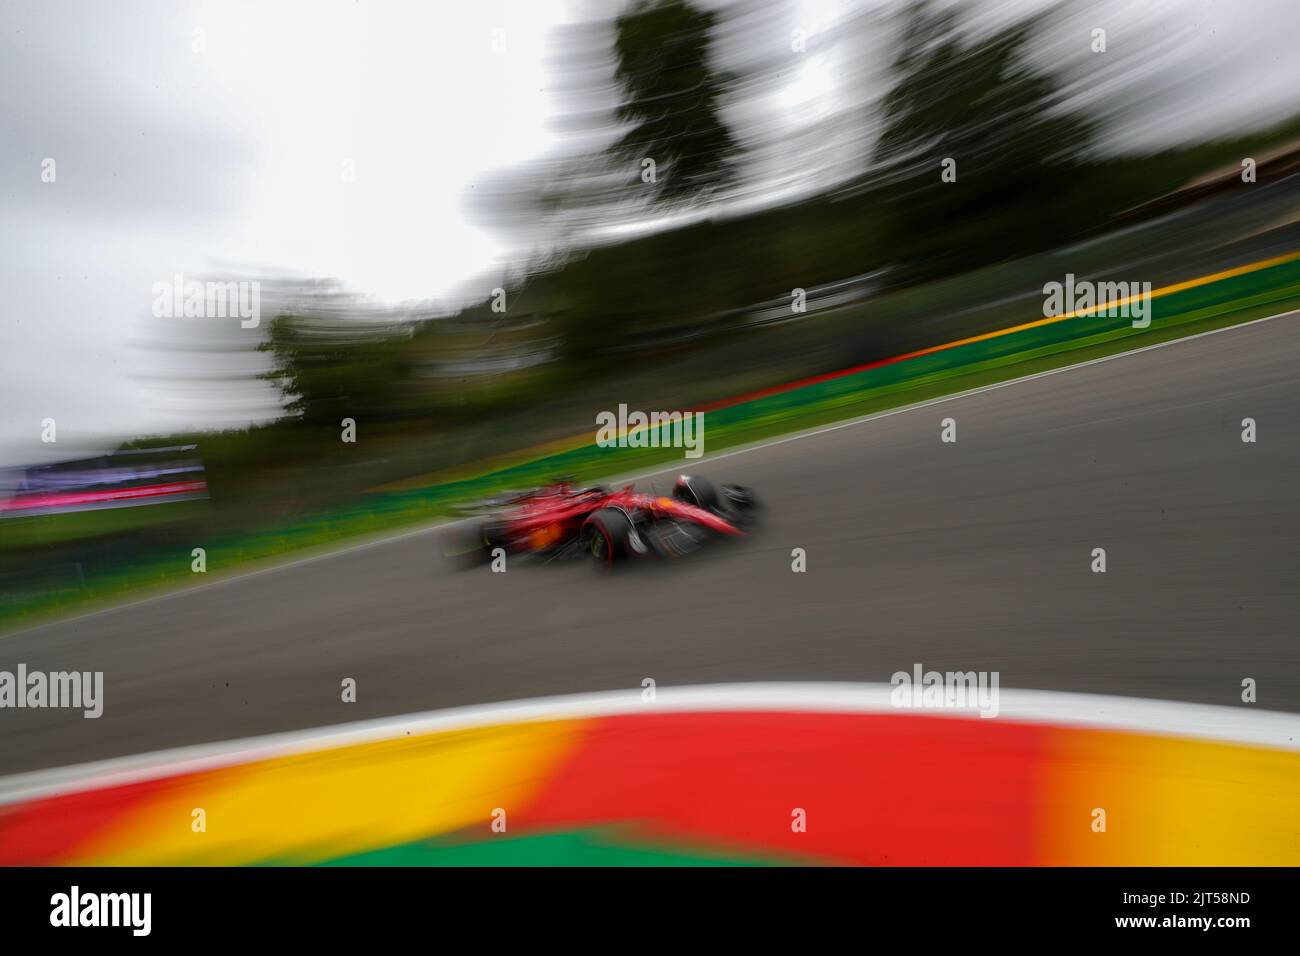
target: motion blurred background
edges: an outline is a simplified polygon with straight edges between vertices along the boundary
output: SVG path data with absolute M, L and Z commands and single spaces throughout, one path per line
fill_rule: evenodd
M 384 2 L 106 4 L 58 1 L 9 9 L 0 32 L 0 80 L 4 318 L 0 324 L 0 627 L 111 594 L 190 579 L 189 550 L 203 542 L 225 567 L 453 511 L 457 501 L 519 477 L 501 470 L 592 427 L 594 412 L 618 406 L 683 409 L 1034 319 L 1044 284 L 1066 274 L 1168 283 L 1292 252 L 1300 238 L 1300 63 L 1292 49 L 1300 8 L 1287 0 L 1042 3 L 1038 0 L 487 2 L 462 5 Z M 155 285 L 174 281 L 259 282 L 262 319 L 155 317 Z M 735 441 L 783 426 L 766 420 L 736 431 Z M 340 443 L 342 420 L 356 421 L 358 441 Z M 792 290 L 806 290 L 807 311 L 790 310 Z M 940 179 L 946 158 L 955 159 L 956 184 Z

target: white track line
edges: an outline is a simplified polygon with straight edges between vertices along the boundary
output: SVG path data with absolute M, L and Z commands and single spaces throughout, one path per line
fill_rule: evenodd
M 898 415 L 1069 372 L 1222 333 L 1245 328 L 1276 319 L 1300 315 L 1298 309 L 1105 356 L 874 413 L 826 426 L 820 426 L 776 438 L 756 442 L 686 463 L 692 470 L 700 465 L 868 423 Z M 126 603 L 49 621 L 0 635 L 0 639 L 34 632 L 45 628 L 64 625 L 161 601 L 341 556 L 454 526 L 470 519 L 439 519 L 396 533 L 386 533 L 339 548 L 234 574 L 201 584 L 186 586 Z M 681 472 L 685 466 L 680 462 L 630 476 L 607 479 L 610 484 L 631 482 L 672 472 Z
M 975 709 L 908 710 L 893 707 L 889 683 L 722 683 L 720 684 L 658 689 L 654 703 L 644 702 L 641 689 L 580 694 L 455 708 L 193 746 L 0 777 L 0 805 L 71 792 L 91 790 L 155 778 L 364 743 L 503 724 L 631 714 L 725 711 L 772 711 L 905 715 L 927 718 L 983 720 Z M 1063 692 L 1001 689 L 997 715 L 986 722 L 1011 721 L 1180 737 L 1300 752 L 1300 715 L 1254 709 Z

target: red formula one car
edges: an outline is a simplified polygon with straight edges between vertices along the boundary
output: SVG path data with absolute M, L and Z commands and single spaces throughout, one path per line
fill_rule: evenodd
M 452 539 L 447 554 L 469 565 L 490 560 L 498 548 L 511 555 L 536 555 L 549 559 L 584 556 L 603 564 L 639 557 L 672 558 L 692 553 L 711 538 L 740 536 L 753 526 L 759 506 L 750 489 L 728 483 L 717 487 L 701 476 L 679 476 L 669 497 L 636 491 L 631 484 L 618 491 L 600 487 L 576 488 L 566 480 L 490 503 L 498 509 Z

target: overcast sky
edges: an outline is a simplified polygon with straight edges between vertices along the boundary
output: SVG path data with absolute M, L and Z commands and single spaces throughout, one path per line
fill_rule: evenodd
M 173 277 L 214 278 L 227 272 L 332 276 L 384 300 L 451 298 L 495 285 L 518 248 L 465 213 L 475 185 L 495 171 L 520 168 L 563 147 L 554 134 L 546 52 L 548 29 L 562 22 L 610 16 L 616 4 L 552 0 L 231 2 L 149 2 L 145 0 L 46 0 L 7 5 L 0 27 L 0 392 L 0 465 L 67 457 L 133 435 L 180 427 L 239 424 L 273 413 L 270 390 L 223 394 L 196 381 L 226 369 L 196 366 L 193 391 L 156 388 L 157 380 L 190 374 L 167 346 L 190 334 L 179 322 L 150 316 L 153 284 Z M 1300 4 L 1292 0 L 1162 0 L 1081 3 L 1041 42 L 1037 54 L 1082 101 L 1109 105 L 1108 149 L 1141 149 L 1248 129 L 1300 109 L 1300 60 L 1292 49 L 1300 28 Z M 868 97 L 882 93 L 886 42 L 872 62 L 833 43 L 835 26 L 850 8 L 889 8 L 885 0 L 792 0 L 765 28 L 760 17 L 716 45 L 723 67 L 744 62 L 758 44 L 785 51 L 793 27 L 827 34 L 762 94 L 730 108 L 738 138 L 771 143 L 804 131 L 834 150 L 835 117 L 866 78 Z M 816 153 L 799 158 L 760 149 L 749 172 L 761 186 L 799 189 L 851 157 Z M 1006 0 L 980 5 L 985 23 L 1046 7 L 1046 0 Z M 1085 55 L 1091 28 L 1107 28 L 1110 51 L 1104 59 Z M 58 422 L 58 448 L 39 443 L 44 418 Z M 55 160 L 56 181 L 41 181 L 45 159 Z M 229 358 L 249 369 L 263 357 Z

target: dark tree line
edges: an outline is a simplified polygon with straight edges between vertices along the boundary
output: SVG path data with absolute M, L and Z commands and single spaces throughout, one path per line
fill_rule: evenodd
M 919 0 L 898 12 L 896 53 L 890 66 L 890 87 L 877 116 L 880 131 L 864 171 L 829 194 L 743 216 L 722 217 L 613 244 L 582 245 L 577 233 L 553 228 L 570 247 L 549 250 L 510 295 L 554 324 L 569 365 L 597 362 L 597 353 L 677 325 L 686 326 L 758 302 L 888 266 L 895 283 L 914 283 L 1064 244 L 1138 203 L 1167 192 L 1220 153 L 1206 145 L 1151 160 L 1097 159 L 1098 122 L 1065 104 L 1057 80 L 1030 61 L 1035 24 L 1021 21 L 987 36 L 972 36 L 957 12 Z M 637 195 L 641 159 L 655 159 L 657 181 L 651 195 L 660 208 L 723 201 L 738 179 L 743 147 L 725 121 L 728 95 L 742 79 L 718 69 L 715 46 L 721 16 L 682 0 L 640 0 L 615 22 L 612 55 L 620 99 L 612 116 L 591 107 L 603 78 L 591 61 L 567 67 L 591 87 L 569 89 L 568 123 L 593 136 L 616 120 L 620 131 L 595 162 L 566 164 L 539 188 L 530 169 L 515 183 L 495 182 L 499 222 L 522 232 L 531 223 L 601 219 L 622 196 Z M 420 403 L 397 395 L 411 371 L 410 348 L 437 348 L 437 330 L 417 330 L 412 337 L 286 314 L 274 322 L 267 345 L 290 413 L 309 420 L 334 421 L 344 408 L 410 414 Z M 482 303 L 461 316 L 492 316 Z M 573 50 L 587 49 L 590 33 Z

